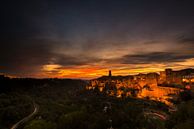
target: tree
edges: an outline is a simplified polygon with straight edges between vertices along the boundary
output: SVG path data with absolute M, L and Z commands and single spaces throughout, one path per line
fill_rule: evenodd
M 188 120 L 188 121 L 178 124 L 175 126 L 175 129 L 194 129 L 194 121 L 192 120 Z
M 86 129 L 85 120 L 84 120 L 86 117 L 84 112 L 82 111 L 76 111 L 62 115 L 59 119 L 59 127 L 62 129 L 79 129 L 77 128 L 82 129 Z
M 34 120 L 32 121 L 27 125 L 23 128 L 25 129 L 56 129 L 56 125 L 54 123 L 48 122 L 44 120 Z

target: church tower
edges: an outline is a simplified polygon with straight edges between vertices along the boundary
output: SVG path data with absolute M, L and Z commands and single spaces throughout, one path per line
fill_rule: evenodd
M 111 70 L 109 70 L 109 78 L 111 78 L 112 74 L 111 75 Z
M 112 80 L 112 74 L 110 69 L 109 71 L 109 72 L 108 80 L 109 86 Z

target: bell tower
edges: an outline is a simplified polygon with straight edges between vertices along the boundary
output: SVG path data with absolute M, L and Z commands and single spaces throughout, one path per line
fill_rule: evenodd
M 109 70 L 109 78 L 113 77 L 112 76 L 111 70 Z

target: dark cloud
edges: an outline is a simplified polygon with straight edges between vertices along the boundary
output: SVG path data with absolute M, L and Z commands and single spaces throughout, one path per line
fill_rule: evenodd
M 4 69 L 1 69 L 1 72 L 16 73 L 36 72 L 38 71 L 40 66 L 48 62 L 49 61 L 52 54 L 50 50 L 51 50 L 51 45 L 47 45 L 49 44 L 43 40 L 23 39 L 9 39 L 5 40 L 1 40 L 1 44 L 2 44 L 0 48 L 1 53 L 0 58 L 1 59 L 0 66 Z
M 40 72 L 42 66 L 46 64 L 58 64 L 64 67 L 74 66 L 100 62 L 100 61 L 129 64 L 163 63 L 183 61 L 186 59 L 193 58 L 194 40 L 193 31 L 189 31 L 194 24 L 194 18 L 193 14 L 194 10 L 193 2 L 179 1 L 165 1 L 161 0 L 155 1 L 144 0 L 138 1 L 139 0 L 129 1 L 125 0 L 121 1 L 117 0 L 64 0 L 35 0 L 31 1 L 21 0 L 15 1 L 3 1 L 0 6 L 1 15 L 0 28 L 0 72 L 11 73 L 33 73 Z M 177 35 L 177 33 L 182 33 L 178 37 L 175 42 L 170 42 L 171 36 Z M 134 53 L 134 55 L 129 55 L 121 56 L 125 53 Z M 118 57 L 118 59 L 110 60 L 108 58 Z M 139 50 L 143 53 L 138 54 Z M 162 51 L 160 52 L 152 52 L 154 51 Z M 108 60 L 100 59 L 104 58 Z
M 57 45 L 55 44 L 59 44 L 58 42 L 50 40 L 30 39 L 5 39 L 0 41 L 1 43 L 0 52 L 1 50 L 0 59 L 1 59 L 0 64 L 0 68 L 1 66 L 0 72 L 11 73 L 18 74 L 18 73 L 22 74 L 29 73 L 35 73 L 40 71 L 43 65 L 50 64 L 58 64 L 65 67 L 65 66 L 69 66 L 82 65 L 90 63 L 101 60 L 89 57 L 80 56 L 76 56 L 61 54 L 58 53 L 53 51 L 53 48 Z
M 126 55 L 118 59 L 115 60 L 117 61 L 124 64 L 143 64 L 160 63 L 167 63 L 178 62 L 183 61 L 187 59 L 194 58 L 194 54 L 192 55 L 182 55 L 174 53 L 168 52 L 153 52 L 149 53 L 144 53 L 133 55 Z
M 160 41 L 152 40 L 148 41 L 146 41 L 142 43 L 148 45 L 152 44 L 156 44 L 160 43 Z
M 179 43 L 186 44 L 194 45 L 194 35 L 192 36 L 184 35 L 177 38 L 177 39 Z
M 80 55 L 76 56 L 67 55 L 59 54 L 54 54 L 54 59 L 53 57 L 52 63 L 57 64 L 64 66 L 71 66 L 80 65 L 84 65 L 92 63 L 101 61 L 103 59 L 93 57 L 81 56 Z
M 184 32 L 181 33 L 176 36 L 175 41 L 175 42 L 186 45 L 192 45 L 193 44 L 194 46 L 194 27 L 190 27 L 189 29 Z

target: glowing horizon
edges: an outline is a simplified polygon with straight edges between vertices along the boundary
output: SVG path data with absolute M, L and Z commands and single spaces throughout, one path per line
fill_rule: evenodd
M 180 65 L 174 64 L 173 64 L 170 66 L 166 67 L 166 65 L 162 64 L 147 64 L 141 65 L 143 64 L 137 64 L 132 67 L 132 65 L 126 64 L 114 64 L 98 65 L 89 65 L 77 66 L 73 66 L 68 68 L 64 68 L 63 66 L 55 64 L 50 64 L 42 66 L 42 69 L 40 73 L 33 74 L 29 75 L 21 76 L 19 77 L 24 77 L 41 78 L 63 78 L 82 79 L 87 79 L 85 80 L 97 78 L 102 76 L 106 76 L 108 75 L 108 71 L 111 70 L 114 77 L 119 75 L 123 76 L 130 75 L 135 75 L 140 73 L 144 73 L 157 72 L 163 71 L 167 68 L 171 68 L 174 70 L 179 70 L 189 68 L 194 68 L 191 66 L 194 66 L 194 59 L 190 60 L 188 60 L 184 62 L 179 62 L 178 64 Z M 12 76 L 10 77 L 18 77 L 20 76 L 10 75 Z

